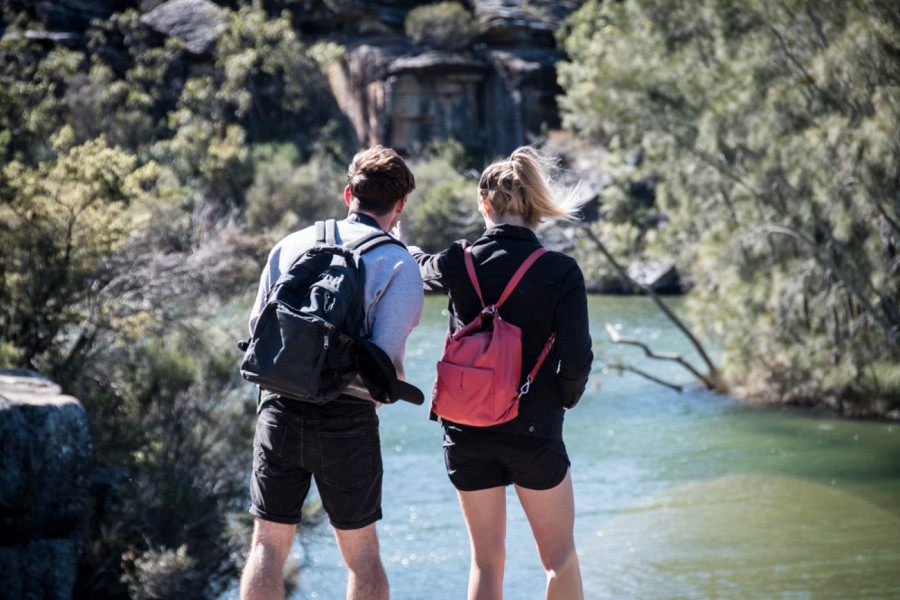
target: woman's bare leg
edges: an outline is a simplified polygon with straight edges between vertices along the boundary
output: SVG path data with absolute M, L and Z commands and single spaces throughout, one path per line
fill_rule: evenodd
M 490 489 L 471 492 L 458 491 L 460 503 L 469 533 L 471 546 L 471 563 L 468 590 L 468 600 L 502 600 L 503 577 L 505 561 L 506 507 L 506 487 L 496 487 Z
M 547 600 L 583 600 L 584 596 L 579 563 L 574 542 L 574 497 L 571 474 L 567 473 L 563 481 L 555 487 L 548 490 L 531 490 L 515 486 L 518 496 L 532 529 L 540 559 L 547 575 L 547 585 L 546 596 Z

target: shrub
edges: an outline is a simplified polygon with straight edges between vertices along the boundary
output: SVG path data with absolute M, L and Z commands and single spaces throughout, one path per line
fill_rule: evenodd
M 450 50 L 462 49 L 471 45 L 478 35 L 477 24 L 469 11 L 461 4 L 457 2 L 448 1 L 413 8 L 408 14 L 405 23 L 405 33 L 414 43 L 432 46 L 436 48 Z
M 460 146 L 448 143 L 438 155 L 428 161 L 415 164 L 412 168 L 416 176 L 417 186 L 411 197 L 403 221 L 403 234 L 407 243 L 421 246 L 427 252 L 441 251 L 457 239 L 467 239 L 474 241 L 483 230 L 484 223 L 476 208 L 477 183 L 458 172 L 453 166 L 459 162 Z
M 324 218 L 344 218 L 346 211 L 342 194 L 344 183 L 343 179 L 344 167 L 328 154 L 317 154 L 308 162 L 302 165 L 298 150 L 291 144 L 278 145 L 263 145 L 254 150 L 254 162 L 256 169 L 253 183 L 247 192 L 245 219 L 250 230 L 266 233 L 274 237 L 280 236 Z

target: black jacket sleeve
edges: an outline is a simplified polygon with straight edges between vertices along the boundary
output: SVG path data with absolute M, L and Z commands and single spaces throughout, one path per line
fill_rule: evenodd
M 463 241 L 458 241 L 442 252 L 435 254 L 428 254 L 422 251 L 421 248 L 414 246 L 409 247 L 410 252 L 419 265 L 425 291 L 447 293 L 448 289 L 448 282 L 445 275 L 451 271 L 446 267 L 449 254 L 454 251 L 454 246 L 465 246 L 467 243 Z
M 566 276 L 561 299 L 557 307 L 554 319 L 554 329 L 556 333 L 555 352 L 558 382 L 565 408 L 572 408 L 577 404 L 585 390 L 593 360 L 592 345 L 589 326 L 586 291 L 583 276 L 579 267 L 574 262 Z

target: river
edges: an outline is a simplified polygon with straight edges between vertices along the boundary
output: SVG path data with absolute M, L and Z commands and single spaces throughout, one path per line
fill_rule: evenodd
M 589 299 L 595 355 L 599 357 L 582 401 L 566 418 L 565 440 L 571 458 L 576 500 L 576 539 L 587 598 L 601 600 L 673 600 L 677 599 L 796 600 L 900 598 L 900 423 L 844 420 L 821 414 L 748 405 L 689 387 L 681 394 L 636 375 L 605 371 L 600 361 L 622 360 L 669 380 L 690 385 L 692 377 L 678 365 L 645 359 L 640 348 L 611 344 L 603 325 L 615 323 L 623 336 L 642 339 L 658 351 L 679 352 L 694 360 L 691 347 L 646 298 L 600 296 Z M 384 519 L 377 525 L 393 600 L 456 600 L 465 598 L 469 562 L 468 539 L 454 490 L 444 473 L 440 426 L 426 420 L 426 407 L 403 404 L 380 408 L 384 462 Z M 300 564 L 301 580 L 291 599 L 343 599 L 346 574 L 327 522 L 303 529 L 291 557 Z M 544 577 L 524 515 L 510 489 L 505 594 L 508 600 L 543 599 Z M 428 297 L 422 323 L 408 341 L 406 362 L 409 380 L 428 392 L 445 333 L 444 298 Z

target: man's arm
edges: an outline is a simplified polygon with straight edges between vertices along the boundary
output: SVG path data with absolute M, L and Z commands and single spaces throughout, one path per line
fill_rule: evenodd
M 271 265 L 272 256 L 275 252 L 273 249 L 264 267 L 260 279 L 256 299 L 251 309 L 249 321 L 249 328 L 251 337 L 255 330 L 256 325 L 264 307 L 270 290 L 273 284 L 270 265 Z
M 423 283 L 416 264 L 408 256 L 392 263 L 389 280 L 368 310 L 369 329 L 372 341 L 389 355 L 400 379 L 406 379 L 403 364 L 406 341 L 412 330 L 419 324 L 424 300 Z

